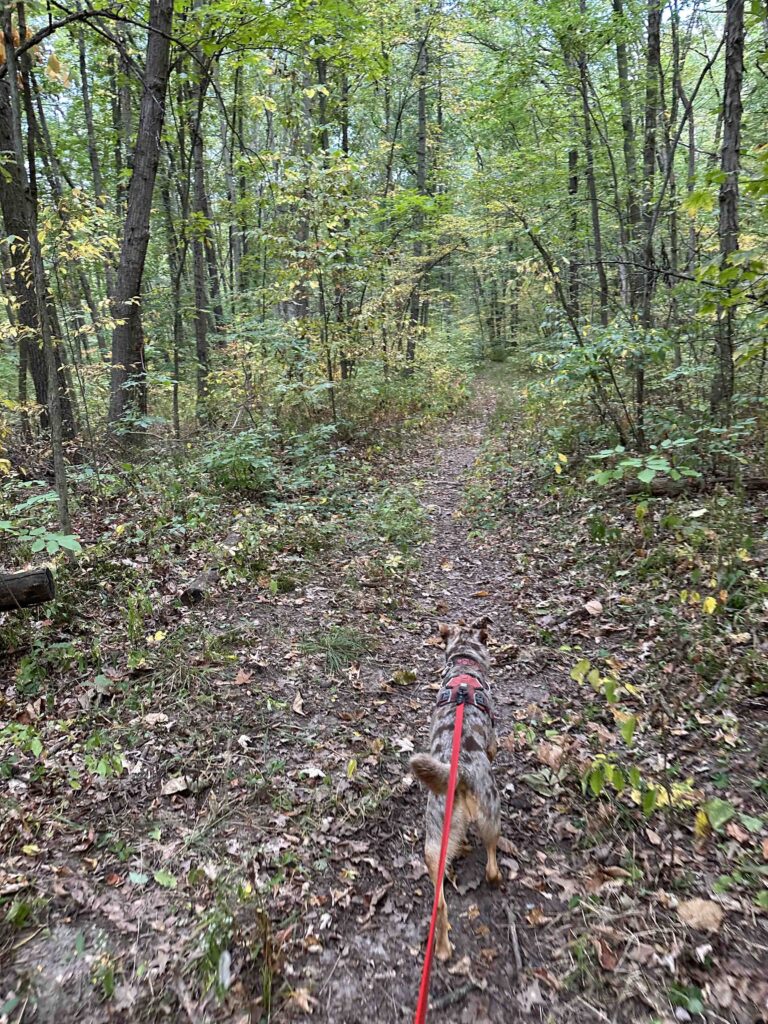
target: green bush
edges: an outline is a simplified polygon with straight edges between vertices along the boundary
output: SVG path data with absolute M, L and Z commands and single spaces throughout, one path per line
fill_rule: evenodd
M 272 450 L 276 437 L 274 431 L 266 426 L 245 431 L 230 438 L 202 458 L 202 466 L 215 486 L 227 491 L 248 492 L 265 497 L 275 490 L 279 476 L 279 467 Z

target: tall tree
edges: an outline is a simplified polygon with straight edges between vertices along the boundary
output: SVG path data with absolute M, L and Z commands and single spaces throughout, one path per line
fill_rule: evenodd
M 173 0 L 150 0 L 149 26 L 137 138 L 133 151 L 132 172 L 127 194 L 126 214 L 112 311 L 119 322 L 113 331 L 109 416 L 109 422 L 115 425 L 129 410 L 143 415 L 147 409 L 146 372 L 141 302 L 144 268 L 150 233 L 150 218 L 153 194 L 159 158 L 170 66 L 170 36 L 173 18 Z
M 719 244 L 722 270 L 727 270 L 732 256 L 739 248 L 739 180 L 742 114 L 742 85 L 744 70 L 744 47 L 745 41 L 744 0 L 727 0 L 725 30 L 725 77 L 723 95 L 723 126 L 721 160 L 722 179 L 719 192 Z M 734 350 L 735 308 L 730 302 L 726 309 L 719 309 L 718 320 L 716 364 L 711 399 L 713 412 L 726 421 L 730 418 L 734 387 Z

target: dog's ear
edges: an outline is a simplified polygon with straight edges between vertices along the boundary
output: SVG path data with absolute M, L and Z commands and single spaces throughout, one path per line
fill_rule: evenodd
M 472 628 L 476 633 L 478 638 L 483 644 L 487 643 L 489 635 L 488 626 L 494 621 L 488 616 L 484 616 L 472 624 Z

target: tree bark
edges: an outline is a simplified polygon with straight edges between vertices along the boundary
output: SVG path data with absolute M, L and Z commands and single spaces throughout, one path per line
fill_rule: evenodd
M 27 368 L 32 378 L 36 401 L 42 407 L 41 424 L 45 429 L 48 425 L 48 406 L 49 402 L 48 373 L 38 310 L 33 269 L 31 263 L 29 209 L 33 198 L 25 193 L 23 169 L 15 159 L 6 161 L 0 179 L 0 205 L 6 235 L 14 240 L 9 244 L 9 254 L 13 272 L 8 284 L 16 304 L 17 327 L 19 334 L 20 363 Z M 11 84 L 7 74 L 0 82 L 0 153 L 16 154 Z M 59 347 L 54 345 L 54 356 L 64 436 L 70 438 L 75 436 L 75 418 Z
M 578 56 L 579 91 L 581 96 L 585 165 L 585 177 L 589 199 L 595 259 L 598 277 L 599 293 L 599 313 L 601 326 L 607 326 L 609 317 L 608 310 L 608 282 L 604 264 L 599 206 L 595 171 L 594 148 L 592 133 L 592 118 L 589 99 L 589 81 L 587 55 L 582 49 Z M 587 13 L 585 0 L 580 0 L 580 10 L 583 16 Z
M 725 31 L 725 77 L 723 99 L 723 127 L 721 161 L 722 181 L 719 192 L 719 243 L 722 269 L 726 269 L 739 246 L 739 182 L 742 104 L 741 94 L 744 68 L 744 0 L 727 0 Z M 735 315 L 734 307 L 730 305 L 719 311 L 716 354 L 716 368 L 713 382 L 711 403 L 713 413 L 726 422 L 730 417 L 734 388 L 734 366 L 733 362 Z
M 0 574 L 0 612 L 18 609 L 48 602 L 55 597 L 55 586 L 53 576 L 48 568 L 40 568 L 14 574 Z
M 68 503 L 67 476 L 63 445 L 63 406 L 59 383 L 59 366 L 56 359 L 56 346 L 52 331 L 43 257 L 37 230 L 36 199 L 29 185 L 24 157 L 24 149 L 21 122 L 21 100 L 19 94 L 19 71 L 25 79 L 25 68 L 17 66 L 12 18 L 12 7 L 5 8 L 4 30 L 12 151 L 17 171 L 24 218 L 27 226 L 31 283 L 47 374 L 49 423 L 55 482 L 58 501 L 58 520 L 61 531 L 68 534 L 71 530 Z M 19 3 L 17 9 L 20 38 L 25 36 L 24 6 Z M 34 168 L 34 150 L 30 149 L 30 166 Z M 25 80 L 26 95 L 29 100 L 29 81 Z
M 128 189 L 126 215 L 113 307 L 115 317 L 120 321 L 113 332 L 109 423 L 114 424 L 130 410 L 142 414 L 147 411 L 147 393 L 141 308 L 142 280 L 150 232 L 151 205 L 158 164 L 170 66 L 169 57 L 174 0 L 151 0 L 146 63 L 137 137 L 133 157 L 133 169 Z
M 426 34 L 419 42 L 419 48 L 417 58 L 417 75 L 418 83 L 417 102 L 418 106 L 417 119 L 417 151 L 416 188 L 420 195 L 426 195 L 427 169 L 427 79 L 429 65 L 428 40 Z M 406 347 L 406 361 L 412 363 L 415 359 L 417 336 L 423 327 L 424 319 L 421 306 L 421 278 L 416 279 L 410 294 L 409 328 Z M 423 213 L 419 212 L 414 219 L 415 232 L 417 236 L 413 244 L 414 261 L 418 264 L 423 257 L 424 249 L 423 241 L 420 236 L 424 225 Z
M 624 37 L 624 15 L 623 0 L 613 0 L 613 9 L 615 17 L 616 47 L 616 60 L 622 124 L 622 141 L 627 181 L 627 198 L 626 235 L 628 261 L 630 265 L 625 269 L 628 287 L 628 299 L 631 310 L 635 308 L 639 290 L 637 267 L 633 266 L 638 250 L 637 246 L 641 220 L 640 197 L 638 182 L 636 140 L 631 98 L 631 92 L 627 46 Z

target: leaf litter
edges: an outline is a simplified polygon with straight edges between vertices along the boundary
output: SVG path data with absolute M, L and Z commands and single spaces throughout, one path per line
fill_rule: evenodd
M 501 890 L 485 886 L 481 850 L 460 860 L 449 885 L 455 957 L 435 970 L 431 997 L 442 1021 L 510 1021 L 510 1011 L 569 1024 L 589 1019 L 680 1020 L 678 992 L 699 992 L 724 1020 L 751 1023 L 766 1015 L 765 920 L 741 894 L 713 893 L 713 880 L 744 865 L 737 850 L 768 860 L 765 818 L 728 794 L 710 796 L 699 828 L 671 815 L 683 793 L 665 792 L 670 814 L 646 824 L 626 799 L 618 806 L 584 793 L 578 779 L 595 752 L 616 746 L 620 723 L 600 713 L 569 675 L 579 656 L 610 659 L 623 679 L 653 655 L 654 618 L 637 623 L 638 594 L 609 594 L 577 557 L 572 518 L 579 511 L 556 509 L 522 467 L 508 499 L 529 509 L 524 528 L 472 533 L 461 485 L 469 492 L 494 396 L 481 385 L 469 414 L 422 437 L 403 463 L 383 461 L 379 469 L 390 486 L 418 478 L 431 536 L 418 546 L 418 558 L 381 573 L 380 552 L 354 539 L 312 569 L 297 595 L 255 589 L 238 602 L 226 591 L 174 614 L 158 583 L 157 599 L 169 627 L 172 614 L 196 637 L 229 638 L 224 658 L 190 647 L 194 678 L 149 689 L 138 711 L 144 741 L 123 755 L 123 770 L 94 784 L 83 803 L 73 797 L 55 816 L 30 775 L 18 777 L 26 808 L 11 815 L 17 838 L 0 872 L 0 890 L 13 906 L 47 906 L 47 931 L 19 924 L 2 942 L 10 964 L 3 999 L 22 992 L 45 1021 L 165 1020 L 176 1014 L 213 1021 L 270 1019 L 357 1022 L 407 1020 L 413 1013 L 433 892 L 421 858 L 425 796 L 406 770 L 409 753 L 425 747 L 441 656 L 434 628 L 437 618 L 493 618 L 494 689 L 501 742 L 495 770 L 504 805 Z M 332 664 L 303 647 L 307 637 L 329 629 L 358 630 L 376 643 L 364 654 Z M 703 781 L 707 747 L 686 727 L 676 738 Z M 649 711 L 638 701 L 641 755 L 656 768 L 660 753 L 650 742 Z M 718 716 L 697 726 L 727 746 L 737 724 Z M 117 651 L 110 686 L 121 686 Z

